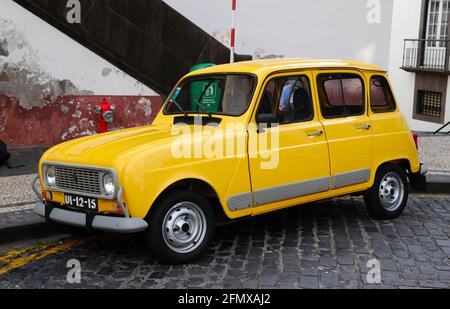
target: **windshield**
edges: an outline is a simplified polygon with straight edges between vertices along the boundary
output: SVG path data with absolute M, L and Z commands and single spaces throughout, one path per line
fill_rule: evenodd
M 209 115 L 216 114 L 232 116 L 240 116 L 246 112 L 251 102 L 255 84 L 255 77 L 249 75 L 235 74 L 222 74 L 224 75 L 204 76 L 196 76 L 185 81 L 174 90 L 164 109 L 165 114 L 207 114 Z

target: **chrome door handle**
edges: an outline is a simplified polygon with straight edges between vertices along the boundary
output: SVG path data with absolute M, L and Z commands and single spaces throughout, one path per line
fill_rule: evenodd
M 366 125 L 357 126 L 355 127 L 359 130 L 367 130 L 371 129 L 371 125 L 369 124 L 364 124 Z
M 313 132 L 309 132 L 306 134 L 310 137 L 316 137 L 321 136 L 325 133 L 324 132 L 323 130 L 318 130 Z

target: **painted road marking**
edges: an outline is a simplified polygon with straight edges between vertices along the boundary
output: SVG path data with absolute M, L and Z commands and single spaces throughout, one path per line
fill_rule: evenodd
M 22 248 L 9 250 L 5 255 L 0 256 L 0 276 L 7 273 L 12 270 L 23 267 L 32 262 L 40 260 L 50 255 L 55 254 L 59 252 L 68 250 L 84 244 L 94 239 L 96 237 L 91 237 L 89 238 L 63 241 L 62 243 L 57 245 L 53 244 L 40 244 L 33 246 Z

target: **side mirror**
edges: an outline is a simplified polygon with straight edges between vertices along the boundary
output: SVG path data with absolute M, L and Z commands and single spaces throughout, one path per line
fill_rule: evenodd
M 278 116 L 273 114 L 259 114 L 258 116 L 257 114 L 256 120 L 258 124 L 266 124 L 268 128 L 269 127 L 273 127 L 278 125 L 280 121 L 279 120 Z

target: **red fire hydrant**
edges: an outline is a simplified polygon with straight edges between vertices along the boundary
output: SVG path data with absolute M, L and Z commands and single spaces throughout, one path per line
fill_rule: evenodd
M 115 108 L 114 105 L 109 104 L 105 98 L 104 98 L 101 103 L 100 105 L 96 106 L 96 109 L 98 114 L 99 122 L 99 126 L 98 131 L 99 133 L 103 133 L 108 132 L 108 125 L 111 125 L 113 122 Z

